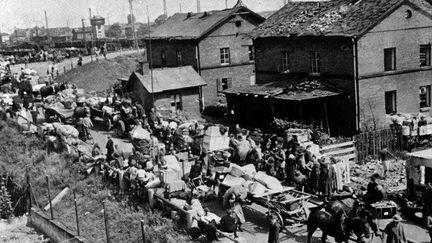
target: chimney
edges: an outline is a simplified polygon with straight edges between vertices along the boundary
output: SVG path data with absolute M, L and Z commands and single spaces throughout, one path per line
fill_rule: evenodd
M 201 12 L 200 7 L 200 0 L 197 0 L 197 13 Z
M 138 61 L 137 70 L 137 72 L 144 76 L 150 74 L 149 62 L 147 61 Z

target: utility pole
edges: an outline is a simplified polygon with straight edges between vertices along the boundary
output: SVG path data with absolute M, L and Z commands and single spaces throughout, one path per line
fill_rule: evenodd
M 225 0 L 225 6 L 227 10 L 228 8 L 228 0 Z
M 152 55 L 151 36 L 151 29 L 149 12 L 148 5 L 147 7 L 148 26 L 148 34 L 149 40 L 148 53 L 147 53 L 149 61 L 150 76 L 151 80 L 152 98 L 152 107 L 154 108 L 155 97 L 154 94 L 154 86 L 153 67 L 153 62 Z
M 163 0 L 164 14 L 166 17 L 167 15 L 168 17 L 167 10 L 166 0 Z
M 92 18 L 92 15 L 91 8 L 89 8 L 89 18 L 91 30 L 91 48 L 93 48 L 94 35 L 93 26 L 91 23 L 93 22 L 91 22 Z
M 45 17 L 46 27 L 47 31 L 46 29 L 47 33 L 47 40 L 49 44 L 50 42 L 50 33 L 48 23 L 47 13 L 46 10 L 44 11 Z
M 134 43 L 134 46 L 137 50 L 138 48 L 138 44 L 136 36 L 135 25 L 135 18 L 133 12 L 133 5 L 132 1 L 134 0 L 129 0 L 129 5 L 131 18 L 132 32 L 133 32 L 132 35 Z
M 181 1 L 183 0 L 179 0 L 179 12 L 182 13 L 182 2 Z
M 201 12 L 200 9 L 200 0 L 197 0 L 197 13 Z

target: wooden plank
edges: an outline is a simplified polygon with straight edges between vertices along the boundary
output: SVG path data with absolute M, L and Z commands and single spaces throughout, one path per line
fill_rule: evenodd
M 356 157 L 355 154 L 352 154 L 348 155 L 339 157 L 337 157 L 343 161 L 355 161 Z
M 335 144 L 323 146 L 320 150 L 322 151 L 327 150 L 343 147 L 350 146 L 354 146 L 354 145 L 353 141 L 349 141 L 351 142 L 347 142 Z
M 355 152 L 355 148 L 353 147 L 349 147 L 351 148 L 342 149 L 329 152 L 325 153 L 324 154 L 328 156 L 331 156 L 338 157 L 336 156 L 344 154 L 349 153 L 353 153 Z

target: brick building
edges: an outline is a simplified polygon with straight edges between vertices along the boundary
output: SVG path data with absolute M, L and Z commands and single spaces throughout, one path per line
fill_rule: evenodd
M 174 111 L 178 109 L 196 114 L 200 114 L 202 88 L 206 83 L 191 66 L 187 66 L 166 68 L 154 68 L 151 75 L 148 64 L 144 62 L 138 71 L 132 73 L 125 87 L 125 90 L 133 100 L 142 104 L 144 108 L 148 111 L 153 107 L 157 107 L 163 110 L 172 110 Z M 153 74 L 153 82 L 151 76 Z
M 170 17 L 162 24 L 151 31 L 151 51 L 152 55 L 149 59 L 153 67 L 174 67 L 188 65 L 193 66 L 206 82 L 207 86 L 203 88 L 204 105 L 211 105 L 224 98 L 221 91 L 230 87 L 247 86 L 255 84 L 254 61 L 254 53 L 251 39 L 247 35 L 250 31 L 263 22 L 264 18 L 250 10 L 239 1 L 233 8 L 221 10 L 197 13 L 177 13 Z M 145 46 L 150 49 L 149 38 Z
M 316 80 L 342 91 L 346 98 L 342 107 L 335 109 L 335 113 L 328 116 L 335 117 L 342 126 L 359 130 L 382 128 L 390 122 L 387 115 L 395 113 L 430 113 L 432 76 L 431 55 L 432 27 L 432 5 L 426 0 L 333 0 L 324 2 L 290 2 L 274 14 L 252 32 L 255 54 L 255 66 L 258 84 L 278 81 L 285 83 L 285 87 L 300 81 Z M 255 96 L 249 96 L 250 100 Z

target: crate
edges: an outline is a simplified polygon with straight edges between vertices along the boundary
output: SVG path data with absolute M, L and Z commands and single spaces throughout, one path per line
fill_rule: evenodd
M 371 206 L 373 209 L 377 218 L 380 219 L 389 219 L 393 217 L 397 212 L 397 206 L 395 202 L 391 201 L 381 201 L 383 202 L 379 202 L 372 204 L 371 205 Z

